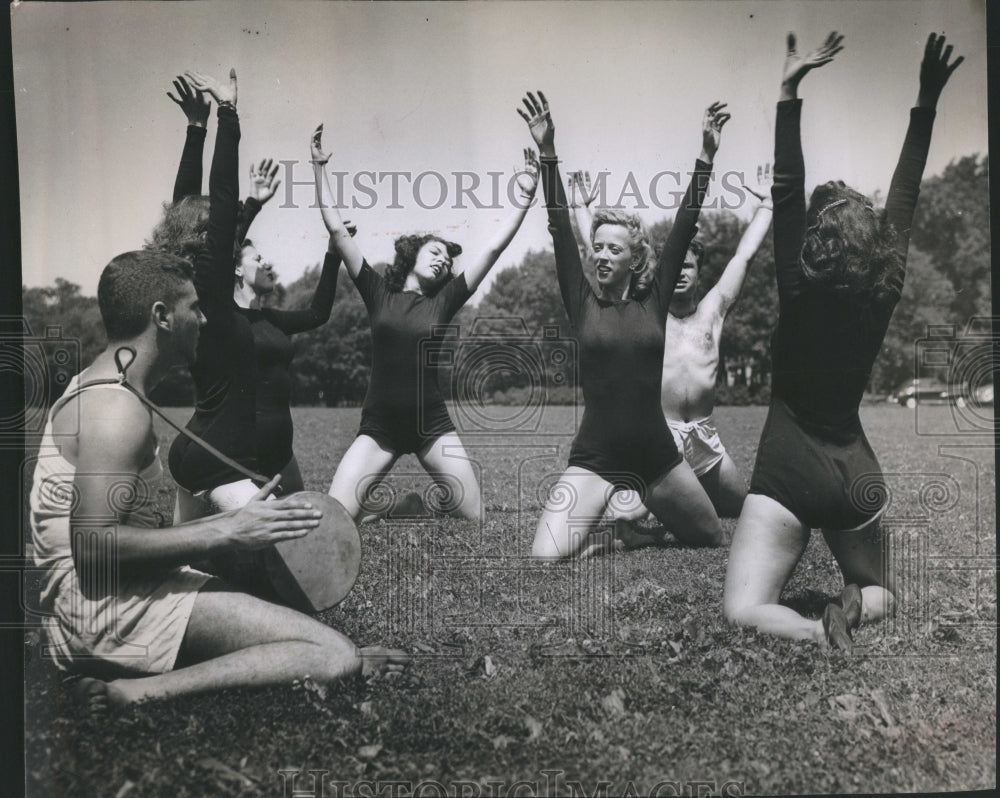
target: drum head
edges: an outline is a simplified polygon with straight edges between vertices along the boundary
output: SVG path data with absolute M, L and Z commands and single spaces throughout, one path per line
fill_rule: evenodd
M 288 605 L 305 612 L 314 613 L 331 608 L 344 599 L 351 589 L 360 571 L 361 555 L 360 537 L 353 520 L 342 505 L 325 493 L 304 491 L 293 495 L 305 499 L 324 513 L 320 524 L 304 537 L 279 543 L 266 551 L 265 566 L 275 590 Z

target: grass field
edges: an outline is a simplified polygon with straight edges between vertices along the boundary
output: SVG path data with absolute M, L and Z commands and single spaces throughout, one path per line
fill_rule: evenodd
M 890 623 L 859 630 L 853 657 L 729 628 L 720 615 L 726 551 L 669 547 L 630 552 L 572 564 L 536 564 L 525 559 L 548 486 L 565 465 L 575 410 L 556 407 L 539 430 L 523 436 L 464 437 L 469 453 L 481 466 L 486 521 L 379 522 L 361 527 L 364 555 L 361 575 L 350 596 L 321 619 L 360 642 L 394 644 L 414 653 L 414 662 L 402 678 L 324 688 L 313 684 L 205 696 L 138 707 L 108 721 L 82 717 L 69 701 L 54 666 L 41 659 L 37 634 L 29 635 L 26 694 L 28 795 L 165 796 L 223 795 L 264 796 L 292 795 L 288 770 L 327 772 L 299 777 L 294 789 L 313 795 L 313 778 L 325 779 L 322 795 L 482 795 L 649 794 L 672 795 L 932 791 L 996 787 L 996 678 L 995 469 L 991 436 L 957 434 L 949 407 L 919 408 L 918 415 L 894 406 L 865 406 L 861 415 L 893 492 L 884 521 L 896 537 L 904 607 Z M 296 449 L 308 489 L 326 490 L 339 457 L 355 434 L 360 410 L 297 409 Z M 814 617 L 841 585 L 833 560 L 816 534 L 782 599 Z M 748 479 L 766 408 L 719 408 L 719 433 Z M 404 459 L 388 482 L 392 489 L 422 489 L 429 484 L 413 457 Z M 168 514 L 174 494 L 168 477 L 159 495 Z M 162 426 L 163 457 L 173 433 Z

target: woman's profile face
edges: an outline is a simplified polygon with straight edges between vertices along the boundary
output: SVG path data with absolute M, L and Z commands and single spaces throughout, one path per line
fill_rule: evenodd
M 434 287 L 444 281 L 451 273 L 453 263 L 446 246 L 442 241 L 430 240 L 424 244 L 418 252 L 413 270 L 413 272 L 421 287 L 425 289 Z
M 592 243 L 597 282 L 600 287 L 615 292 L 619 289 L 623 292 L 631 276 L 630 267 L 633 263 L 629 232 L 622 224 L 603 224 L 595 230 Z
M 240 266 L 245 284 L 249 285 L 257 295 L 272 293 L 278 280 L 271 264 L 265 263 L 257 249 L 252 245 L 247 245 L 241 251 Z

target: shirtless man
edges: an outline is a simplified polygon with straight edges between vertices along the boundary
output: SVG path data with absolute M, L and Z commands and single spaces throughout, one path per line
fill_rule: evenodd
M 700 241 L 693 242 L 687 254 L 673 295 L 665 328 L 666 343 L 661 386 L 661 406 L 678 448 L 695 472 L 720 517 L 735 517 L 739 515 L 747 491 L 743 480 L 720 440 L 712 417 L 719 360 L 719 348 L 723 324 L 742 288 L 749 264 L 763 240 L 771 223 L 773 205 L 765 187 L 770 171 L 758 168 L 758 182 L 763 191 L 743 188 L 761 202 L 717 284 L 698 302 L 698 282 L 703 250 Z M 616 522 L 616 536 L 628 546 L 639 543 L 630 535 L 629 522 L 646 517 L 647 511 L 633 491 L 621 491 L 613 501 L 611 510 Z M 589 201 L 593 200 L 585 173 L 570 174 L 570 201 L 577 229 L 590 229 Z M 587 242 L 587 237 L 578 235 L 578 241 Z M 584 203 L 575 200 L 578 193 Z
M 94 714 L 136 702 L 232 687 L 286 683 L 309 676 L 318 681 L 333 681 L 354 673 L 399 670 L 406 654 L 381 648 L 357 648 L 347 637 L 306 615 L 244 594 L 187 565 L 220 552 L 254 550 L 310 533 L 322 513 L 296 496 L 266 502 L 279 477 L 266 484 L 244 508 L 161 529 L 155 514 L 156 485 L 162 472 L 151 413 L 142 400 L 172 366 L 192 363 L 204 319 L 187 260 L 164 253 L 146 250 L 119 255 L 102 271 L 97 296 L 109 343 L 91 365 L 75 377 L 50 412 L 34 474 L 30 503 L 35 565 L 43 572 L 41 598 L 49 654 L 60 669 L 84 676 L 74 689 Z M 134 393 L 119 382 L 119 360 L 123 361 Z

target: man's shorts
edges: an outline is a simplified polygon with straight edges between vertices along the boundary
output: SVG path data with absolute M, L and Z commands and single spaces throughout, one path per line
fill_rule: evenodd
M 725 449 L 720 439 L 713 418 L 710 416 L 702 419 L 688 422 L 682 422 L 666 419 L 678 449 L 697 476 L 702 477 L 720 463 L 726 453 Z

